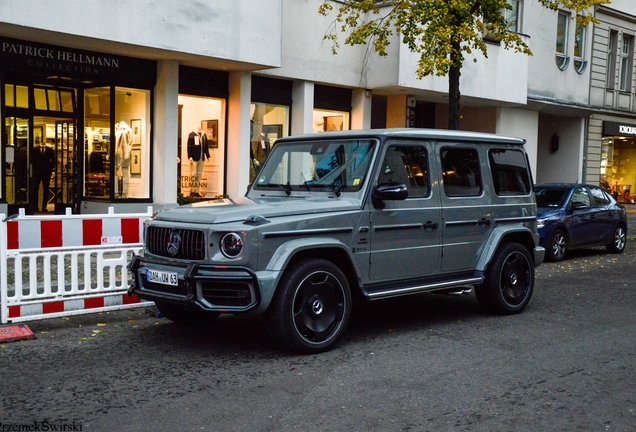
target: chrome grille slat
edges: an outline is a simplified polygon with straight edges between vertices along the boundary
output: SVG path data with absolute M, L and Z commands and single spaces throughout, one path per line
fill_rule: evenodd
M 205 235 L 203 231 L 199 230 L 192 230 L 173 228 L 168 228 L 151 226 L 148 227 L 146 244 L 150 253 L 170 258 L 190 260 L 201 260 L 205 259 Z M 181 243 L 177 253 L 174 257 L 168 253 L 168 243 L 170 239 L 170 235 L 173 230 L 181 237 Z

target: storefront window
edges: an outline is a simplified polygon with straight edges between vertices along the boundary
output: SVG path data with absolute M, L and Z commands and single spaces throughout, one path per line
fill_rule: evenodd
M 260 103 L 251 103 L 251 110 L 252 114 L 251 119 L 250 166 L 250 183 L 254 180 L 259 169 L 262 164 L 268 156 L 272 146 L 278 138 L 288 136 L 289 124 L 289 107 L 285 106 Z
M 345 130 L 349 130 L 349 113 L 340 111 L 331 111 L 314 109 L 313 113 L 314 123 L 313 132 L 341 131 Z
M 149 198 L 150 178 L 150 138 L 149 134 L 150 90 L 115 87 L 115 118 L 111 120 L 111 87 L 101 87 L 85 90 L 85 197 L 111 199 L 111 190 L 115 199 L 135 198 L 136 199 Z
M 149 198 L 150 178 L 150 130 L 148 126 L 150 122 L 150 91 L 136 89 L 116 87 L 115 92 L 115 113 L 114 138 L 113 142 L 114 148 L 114 166 L 115 198 Z
M 109 199 L 111 194 L 111 169 L 110 134 L 111 130 L 110 123 L 110 87 L 99 87 L 101 88 L 86 89 L 84 94 L 85 112 L 85 131 L 84 135 L 85 155 L 85 197 L 91 197 Z
M 602 141 L 601 180 L 601 186 L 608 190 L 619 202 L 628 203 L 632 203 L 635 199 L 634 195 L 636 182 L 636 139 L 624 137 L 604 137 Z
M 223 179 L 224 179 L 223 165 L 225 144 L 224 139 L 225 133 L 224 124 L 225 101 L 221 99 L 180 95 L 178 99 L 181 108 L 180 125 L 180 142 L 178 159 L 180 176 L 177 180 L 179 193 L 186 197 L 201 198 L 214 198 L 223 195 L 224 191 Z

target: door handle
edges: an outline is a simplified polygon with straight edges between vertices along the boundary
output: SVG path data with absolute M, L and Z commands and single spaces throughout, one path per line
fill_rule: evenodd
M 492 223 L 491 222 L 489 219 L 483 218 L 477 222 L 479 226 L 488 226 Z
M 428 231 L 439 228 L 438 227 L 438 223 L 435 223 L 431 221 L 428 221 L 422 226 Z

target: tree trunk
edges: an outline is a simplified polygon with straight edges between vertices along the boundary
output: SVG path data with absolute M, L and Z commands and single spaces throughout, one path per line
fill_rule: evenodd
M 459 67 L 455 66 L 456 55 L 455 52 L 459 52 L 460 47 L 459 43 L 453 42 L 453 51 L 451 54 L 451 58 L 452 64 L 449 71 L 449 124 L 448 128 L 451 130 L 459 130 L 460 110 L 460 89 L 459 85 L 461 72 Z

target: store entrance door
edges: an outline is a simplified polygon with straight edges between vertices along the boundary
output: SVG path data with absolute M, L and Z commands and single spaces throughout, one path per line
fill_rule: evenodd
M 33 137 L 33 146 L 31 150 L 31 170 L 29 203 L 34 213 L 49 213 L 64 214 L 67 208 L 71 207 L 73 214 L 78 212 L 77 174 L 76 120 L 54 117 L 34 116 L 33 121 L 33 129 L 31 133 Z

